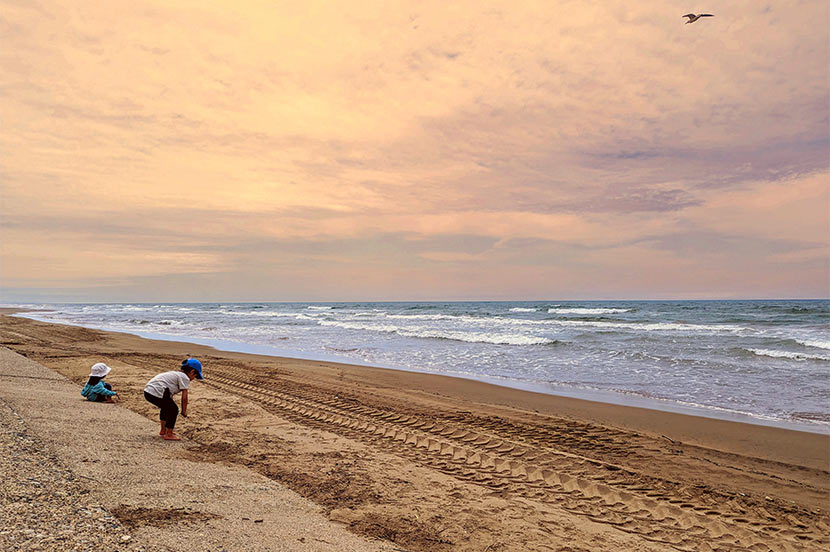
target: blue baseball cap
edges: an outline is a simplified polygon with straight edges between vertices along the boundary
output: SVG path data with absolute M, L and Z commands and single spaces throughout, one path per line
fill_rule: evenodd
M 189 358 L 182 362 L 182 368 L 188 368 L 193 369 L 196 373 L 196 379 L 203 380 L 204 378 L 202 374 L 202 365 L 200 361 L 194 358 Z

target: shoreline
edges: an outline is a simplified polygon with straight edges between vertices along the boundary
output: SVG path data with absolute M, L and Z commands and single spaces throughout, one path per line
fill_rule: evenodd
M 70 324 L 34 321 L 39 324 L 54 325 L 93 331 L 127 340 L 132 345 L 141 350 L 180 351 L 181 357 L 194 353 L 220 357 L 263 360 L 280 360 L 304 369 L 323 368 L 340 371 L 349 370 L 353 378 L 365 384 L 376 384 L 446 396 L 451 400 L 478 401 L 496 406 L 522 409 L 544 414 L 572 416 L 598 423 L 619 426 L 632 430 L 707 446 L 721 446 L 728 441 L 737 445 L 735 452 L 746 452 L 741 444 L 747 444 L 749 453 L 753 455 L 764 449 L 780 451 L 790 462 L 793 458 L 784 451 L 799 448 L 805 441 L 812 444 L 808 455 L 814 459 L 813 467 L 830 467 L 830 448 L 823 450 L 825 444 L 830 446 L 830 435 L 822 433 L 679 413 L 518 389 L 478 380 L 425 372 L 411 371 L 341 362 L 311 360 L 237 351 L 223 351 L 210 346 L 182 340 L 160 340 L 148 339 L 131 333 L 87 328 Z M 769 446 L 774 440 L 786 446 Z M 0 309 L 0 318 L 9 315 Z
M 639 408 L 664 413 L 669 413 L 750 425 L 755 425 L 830 436 L 830 422 L 785 420 L 717 407 L 686 403 L 676 400 L 642 396 L 635 393 L 597 389 L 586 389 L 573 386 L 557 385 L 480 375 L 469 375 L 435 372 L 404 366 L 377 365 L 358 362 L 352 359 L 334 354 L 326 355 L 238 341 L 149 332 L 120 330 L 96 326 L 80 326 L 67 322 L 46 320 L 26 315 L 27 312 L 39 312 L 31 309 L 0 308 L 0 314 L 15 315 L 19 313 L 25 318 L 48 324 L 56 324 L 135 336 L 146 340 L 193 344 L 211 348 L 220 353 L 234 353 L 283 358 L 311 362 L 321 362 L 445 377 L 487 384 L 514 390 L 623 407 Z
M 159 413 L 142 398 L 143 384 L 158 372 L 175 369 L 187 354 L 202 360 L 206 379 L 193 384 L 188 415 L 175 428 L 184 439 L 176 449 L 185 461 L 240 467 L 264 476 L 317 504 L 323 516 L 365 539 L 384 539 L 409 552 L 512 552 L 586 549 L 599 552 L 634 550 L 665 552 L 681 549 L 815 550 L 829 548 L 830 436 L 541 394 L 452 377 L 344 364 L 221 351 L 193 343 L 149 340 L 130 334 L 101 331 L 4 315 L 0 310 L 0 345 L 69 378 L 79 408 L 129 410 L 154 421 Z M 118 405 L 88 405 L 77 395 L 95 361 L 113 367 L 108 379 L 121 398 Z M 29 405 L 45 421 L 52 417 L 71 422 L 71 400 L 64 414 L 43 409 L 19 392 L 17 402 Z M 137 496 L 152 496 L 153 482 L 135 482 Z M 139 439 L 158 439 L 156 422 L 146 423 L 148 435 Z M 26 387 L 26 375 L 10 373 L 7 380 Z M 132 447 L 116 423 L 107 429 Z

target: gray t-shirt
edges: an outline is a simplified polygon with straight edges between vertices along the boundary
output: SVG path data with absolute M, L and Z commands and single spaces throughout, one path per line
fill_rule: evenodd
M 181 371 L 170 371 L 154 376 L 146 385 L 144 391 L 159 398 L 163 398 L 165 389 L 169 389 L 171 396 L 178 394 L 183 390 L 188 389 L 190 381 L 188 375 Z

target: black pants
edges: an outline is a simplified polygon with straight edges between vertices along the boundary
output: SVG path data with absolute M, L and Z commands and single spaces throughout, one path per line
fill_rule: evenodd
M 96 401 L 97 402 L 106 402 L 109 397 L 108 397 L 101 394 L 97 396 Z M 112 386 L 108 383 L 104 383 L 104 387 L 108 390 L 112 390 Z
M 162 398 L 152 395 L 145 391 L 144 394 L 146 400 L 151 403 L 160 408 L 160 414 L 159 419 L 165 422 L 165 427 L 171 430 L 174 428 L 179 412 L 179 408 L 173 400 L 168 389 L 166 389 Z

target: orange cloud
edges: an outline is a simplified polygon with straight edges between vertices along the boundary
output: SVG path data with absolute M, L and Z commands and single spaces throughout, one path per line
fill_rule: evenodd
M 0 103 L 0 183 L 3 242 L 0 285 L 15 297 L 50 289 L 88 288 L 92 281 L 133 298 L 200 292 L 193 278 L 209 278 L 213 297 L 242 298 L 239 287 L 274 299 L 332 297 L 360 296 L 377 289 L 387 297 L 520 297 L 563 294 L 587 296 L 826 295 L 828 107 L 825 8 L 818 3 L 789 1 L 766 6 L 747 0 L 726 4 L 707 22 L 686 27 L 676 6 L 564 0 L 551 3 L 379 3 L 375 5 L 276 2 L 230 3 L 33 2 L 6 6 L 0 26 L 4 39 Z

